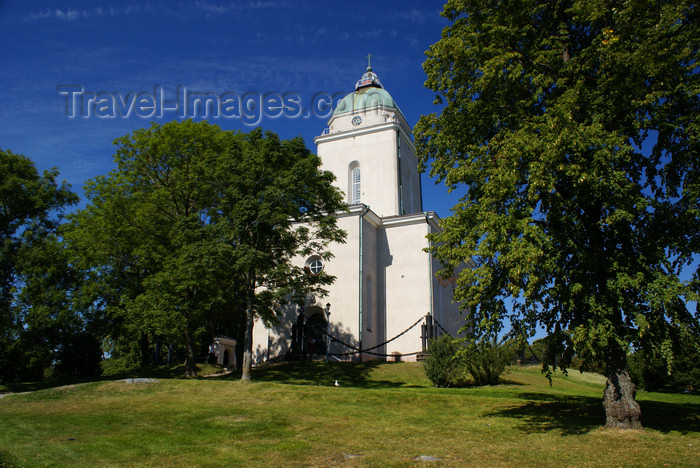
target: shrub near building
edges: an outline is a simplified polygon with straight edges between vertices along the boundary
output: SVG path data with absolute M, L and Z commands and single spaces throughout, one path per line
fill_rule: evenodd
M 507 343 L 498 343 L 494 340 L 483 340 L 467 344 L 462 339 L 455 339 L 447 335 L 442 336 L 431 342 L 429 355 L 425 362 L 424 367 L 427 376 L 436 387 L 454 387 L 465 386 L 470 382 L 468 378 L 471 374 L 471 381 L 477 386 L 498 384 L 500 375 L 504 372 L 513 359 L 514 353 L 512 346 Z

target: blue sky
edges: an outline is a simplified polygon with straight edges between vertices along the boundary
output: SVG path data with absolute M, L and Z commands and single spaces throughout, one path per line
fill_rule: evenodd
M 436 111 L 433 93 L 422 86 L 426 78 L 422 68 L 427 48 L 439 39 L 446 22 L 440 15 L 442 1 L 336 2 L 266 1 L 155 1 L 144 3 L 124 1 L 0 1 L 0 147 L 31 157 L 40 170 L 58 166 L 63 178 L 81 195 L 84 181 L 113 169 L 114 139 L 156 121 L 162 123 L 178 118 L 177 110 L 166 110 L 156 114 L 127 112 L 129 101 L 139 95 L 163 95 L 166 101 L 173 101 L 180 90 L 218 95 L 261 96 L 269 93 L 298 95 L 302 107 L 308 111 L 320 96 L 339 96 L 350 92 L 367 65 L 366 55 L 371 52 L 373 68 L 412 126 L 421 115 Z M 306 115 L 262 118 L 259 125 L 286 138 L 301 135 L 314 152 L 313 138 L 325 129 L 327 118 L 321 111 L 311 111 Z M 456 201 L 456 196 L 423 176 L 424 207 L 446 218 Z M 119 110 L 86 117 L 90 94 L 121 98 L 126 105 Z M 209 118 L 224 129 L 251 130 L 242 118 Z M 84 90 L 84 105 L 73 110 L 70 90 Z

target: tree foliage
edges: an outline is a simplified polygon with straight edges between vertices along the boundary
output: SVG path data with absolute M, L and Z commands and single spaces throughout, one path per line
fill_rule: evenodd
M 603 0 L 514 1 L 458 0 L 447 2 L 443 13 L 452 23 L 443 30 L 442 39 L 430 48 L 424 67 L 428 76 L 426 86 L 436 91 L 441 113 L 422 117 L 415 131 L 422 164 L 451 188 L 463 186 L 466 192 L 443 225 L 445 231 L 432 237 L 433 252 L 445 263 L 445 275 L 470 258 L 476 267 L 460 271 L 455 296 L 467 309 L 467 329 L 477 334 L 495 334 L 508 319 L 515 333 L 531 336 L 539 325 L 547 329 L 550 342 L 559 355 L 606 363 L 609 384 L 605 401 L 608 426 L 639 427 L 639 410 L 626 368 L 626 354 L 631 344 L 671 354 L 673 331 L 682 322 L 698 333 L 698 318 L 685 306 L 700 292 L 698 271 L 689 282 L 678 277 L 699 250 L 700 228 L 700 137 L 697 6 L 691 1 L 627 2 Z M 504 304 L 508 297 L 515 299 L 511 312 Z
M 331 184 L 335 176 L 330 172 L 320 170 L 320 158 L 309 151 L 300 138 L 282 142 L 273 134 L 254 131 L 242 138 L 242 150 L 234 168 L 236 182 L 222 192 L 219 203 L 222 220 L 231 230 L 231 243 L 235 245 L 234 268 L 245 296 L 246 320 L 242 380 L 251 379 L 253 322 L 256 316 L 267 322 L 274 322 L 276 317 L 271 307 L 291 299 L 301 304 L 307 294 L 320 294 L 323 287 L 335 279 L 327 274 L 309 275 L 298 265 L 293 262 L 294 257 L 316 254 L 327 260 L 333 257 L 327 246 L 332 242 L 344 242 L 345 232 L 337 227 L 337 212 L 345 207 L 342 193 Z
M 82 330 L 83 323 L 66 304 L 66 293 L 71 279 L 55 233 L 61 219 L 63 209 L 77 202 L 78 198 L 65 182 L 57 184 L 58 170 L 54 168 L 40 175 L 31 159 L 7 150 L 0 150 L 0 378 L 7 380 L 20 379 L 40 379 L 45 369 L 53 365 L 62 346 L 74 333 Z
M 195 358 L 203 342 L 223 324 L 235 328 L 234 333 L 243 337 L 243 328 L 251 331 L 256 316 L 270 322 L 276 319 L 275 306 L 293 293 L 304 294 L 333 279 L 324 275 L 311 279 L 292 264 L 291 257 L 302 252 L 321 252 L 330 240 L 343 240 L 343 233 L 337 228 L 333 213 L 342 206 L 340 194 L 331 186 L 332 174 L 319 171 L 320 160 L 306 148 L 301 138 L 281 142 L 275 134 L 255 130 L 247 134 L 224 131 L 205 122 L 184 121 L 151 126 L 116 140 L 116 169 L 108 175 L 96 178 L 85 186 L 90 205 L 73 215 L 65 233 L 90 285 L 85 292 L 88 304 L 104 316 L 115 352 L 139 353 L 144 364 L 156 343 L 174 343 L 186 352 L 186 373 L 195 374 Z M 293 225 L 304 219 L 305 225 Z
M 628 356 L 631 377 L 639 389 L 649 391 L 700 392 L 700 335 L 694 333 L 687 327 L 681 327 L 676 331 L 679 335 L 675 341 L 671 362 L 666 356 L 670 353 L 663 353 L 658 350 L 641 348 Z

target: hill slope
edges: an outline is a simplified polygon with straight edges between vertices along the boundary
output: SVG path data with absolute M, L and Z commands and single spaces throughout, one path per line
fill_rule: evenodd
M 0 465 L 13 466 L 165 466 L 311 466 L 348 465 L 413 466 L 435 458 L 440 466 L 489 465 L 694 465 L 700 460 L 700 396 L 639 394 L 646 430 L 622 432 L 601 429 L 604 417 L 601 401 L 604 382 L 600 376 L 572 373 L 569 377 L 555 376 L 552 388 L 536 368 L 514 369 L 504 377 L 505 384 L 493 387 L 454 389 L 431 388 L 418 363 L 313 363 L 275 366 L 257 370 L 254 383 L 241 383 L 232 376 L 192 380 L 161 378 L 151 383 L 128 383 L 124 381 L 102 381 L 39 391 L 0 398 Z

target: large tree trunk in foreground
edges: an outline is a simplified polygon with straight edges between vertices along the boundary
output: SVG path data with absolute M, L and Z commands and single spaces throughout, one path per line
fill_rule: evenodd
M 246 319 L 244 343 L 243 355 L 242 374 L 241 380 L 246 381 L 251 381 L 252 360 L 253 338 L 254 313 L 253 302 L 253 298 L 251 293 L 248 293 L 246 312 Z
M 607 365 L 607 381 L 606 388 L 604 392 L 604 400 L 603 404 L 606 414 L 606 423 L 605 427 L 609 428 L 628 429 L 642 429 L 641 418 L 641 410 L 639 405 L 635 400 L 636 388 L 629 375 L 626 363 L 626 359 L 624 355 L 620 358 L 612 358 Z

